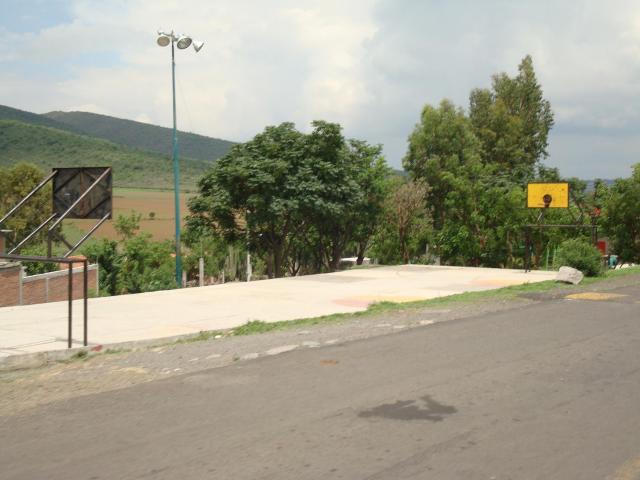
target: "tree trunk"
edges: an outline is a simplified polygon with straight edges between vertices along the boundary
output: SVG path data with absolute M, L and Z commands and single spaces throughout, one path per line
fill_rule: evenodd
M 337 241 L 332 242 L 331 255 L 330 263 L 329 267 L 331 272 L 336 272 L 339 268 L 341 257 L 341 249 L 339 246 Z
M 271 254 L 269 254 L 266 259 L 267 273 L 268 278 L 270 279 L 274 278 L 273 269 L 273 259 Z
M 407 246 L 407 233 L 404 227 L 402 225 L 399 229 L 398 233 L 400 244 L 402 258 L 404 264 L 409 264 L 409 254 Z
M 278 247 L 274 249 L 274 256 L 273 254 L 274 262 L 274 274 L 275 278 L 280 278 L 283 276 L 282 267 L 282 260 L 283 262 L 282 253 L 282 247 L 279 245 Z
M 356 265 L 362 265 L 364 260 L 365 253 L 366 247 L 366 242 L 362 242 L 358 244 L 358 248 L 357 255 Z

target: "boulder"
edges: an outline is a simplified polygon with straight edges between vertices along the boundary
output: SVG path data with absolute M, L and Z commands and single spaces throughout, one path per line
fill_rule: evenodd
M 555 279 L 555 280 L 559 282 L 570 283 L 576 285 L 580 283 L 584 277 L 582 272 L 574 268 L 566 266 L 561 266 Z

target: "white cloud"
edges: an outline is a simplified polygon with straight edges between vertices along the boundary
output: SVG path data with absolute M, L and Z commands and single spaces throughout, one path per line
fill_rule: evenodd
M 563 2 L 531 1 L 458 2 L 367 0 L 196 1 L 189 2 L 140 0 L 111 2 L 73 1 L 71 22 L 27 33 L 12 33 L 10 24 L 0 27 L 6 41 L 0 46 L 0 103 L 34 111 L 82 109 L 169 126 L 171 122 L 170 52 L 155 45 L 155 31 L 161 27 L 188 33 L 207 42 L 202 52 L 176 52 L 179 128 L 218 137 L 245 141 L 267 125 L 291 120 L 304 130 L 314 118 L 342 122 L 347 134 L 383 144 L 391 164 L 398 166 L 406 146 L 406 140 L 425 102 L 436 103 L 445 96 L 466 107 L 470 88 L 489 85 L 491 74 L 505 70 L 512 74 L 523 55 L 532 53 L 538 77 L 556 113 L 557 125 L 552 138 L 550 163 L 569 175 L 604 176 L 601 145 L 614 146 L 605 170 L 625 176 L 634 157 L 639 116 L 636 98 L 640 92 L 640 6 L 631 0 Z M 625 138 L 619 143 L 596 140 L 602 138 Z

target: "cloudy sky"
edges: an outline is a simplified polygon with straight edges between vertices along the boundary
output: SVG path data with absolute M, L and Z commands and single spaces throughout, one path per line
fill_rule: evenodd
M 568 176 L 611 178 L 630 175 L 630 166 L 640 160 L 640 2 L 636 0 L 457 0 L 204 0 L 200 1 L 140 0 L 67 1 L 57 0 L 0 0 L 3 14 L 0 18 L 0 104 L 40 113 L 55 110 L 84 110 L 167 126 L 171 125 L 170 51 L 155 44 L 158 27 L 184 32 L 207 43 L 197 55 L 192 49 L 177 52 L 177 92 L 179 129 L 242 142 L 271 124 L 292 120 L 303 131 L 314 118 L 340 122 L 349 136 L 383 144 L 389 164 L 400 167 L 407 140 L 425 103 L 435 104 L 445 97 L 466 108 L 471 88 L 489 86 L 491 74 L 503 71 L 513 75 L 521 58 L 531 53 L 540 83 L 555 112 L 556 123 L 550 139 L 550 156 L 545 162 Z

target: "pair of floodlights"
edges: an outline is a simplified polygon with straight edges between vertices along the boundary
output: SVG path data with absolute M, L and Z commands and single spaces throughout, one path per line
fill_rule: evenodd
M 204 45 L 204 42 L 193 40 L 190 36 L 178 34 L 175 34 L 172 30 L 170 33 L 159 31 L 158 32 L 157 44 L 162 47 L 166 47 L 173 42 L 176 44 L 177 48 L 182 50 L 187 48 L 192 45 L 195 51 L 198 52 L 201 50 Z

